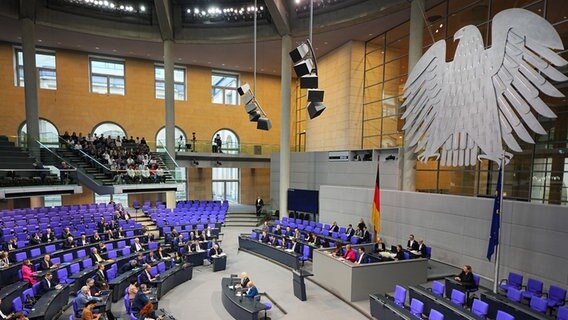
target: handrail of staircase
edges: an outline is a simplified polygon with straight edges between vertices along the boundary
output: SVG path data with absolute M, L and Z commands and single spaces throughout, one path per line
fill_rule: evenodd
M 177 163 L 175 159 L 169 152 L 166 147 L 163 143 L 162 140 L 159 140 L 157 141 L 160 145 L 165 151 L 169 157 L 173 162 L 176 167 L 180 167 L 178 163 Z
M 73 151 L 78 151 L 84 156 L 95 162 L 100 166 L 106 170 L 108 171 L 112 171 L 112 170 L 89 155 L 82 150 L 77 150 L 73 149 L 74 146 L 70 144 L 64 139 L 60 137 L 59 136 L 59 141 L 64 143 L 67 146 Z
M 63 162 L 65 162 L 70 168 L 68 169 L 74 169 L 76 172 L 77 168 L 76 167 L 72 165 L 66 160 L 61 157 L 56 153 L 54 152 L 47 146 L 41 142 L 37 140 L 34 139 L 36 143 L 38 143 L 41 148 L 43 148 Z M 73 170 L 68 170 L 71 171 Z

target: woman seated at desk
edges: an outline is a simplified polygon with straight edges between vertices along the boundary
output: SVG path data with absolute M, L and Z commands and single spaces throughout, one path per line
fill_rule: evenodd
M 34 273 L 32 269 L 32 264 L 30 260 L 29 259 L 25 259 L 23 263 L 21 271 L 22 271 L 22 280 L 26 282 L 30 283 L 30 285 L 34 285 L 37 281 L 34 276 Z
M 337 241 L 334 248 L 331 252 L 331 255 L 337 257 L 342 257 L 343 255 L 343 250 L 341 246 Z
M 386 249 L 385 245 L 383 241 L 380 237 L 378 237 L 376 243 L 374 245 L 374 251 L 375 253 L 382 252 L 386 251 Z

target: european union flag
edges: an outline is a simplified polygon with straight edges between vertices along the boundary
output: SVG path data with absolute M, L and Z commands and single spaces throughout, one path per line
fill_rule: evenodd
M 497 183 L 493 210 L 491 228 L 490 235 L 487 252 L 487 257 L 490 262 L 495 249 L 499 242 L 500 215 L 501 205 L 502 179 L 502 170 L 500 169 L 499 171 Z

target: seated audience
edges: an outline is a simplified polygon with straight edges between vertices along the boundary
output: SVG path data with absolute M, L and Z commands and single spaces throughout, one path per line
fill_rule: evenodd
M 104 273 L 105 268 L 104 264 L 100 263 L 99 262 L 98 267 L 98 268 L 93 279 L 94 279 L 95 285 L 98 288 L 102 290 L 108 290 L 109 286 L 108 285 L 108 280 L 107 280 L 105 272 Z
M 345 234 L 347 235 L 348 239 L 353 236 L 355 232 L 352 226 L 352 224 L 349 224 L 347 229 L 346 230 Z
M 46 254 L 42 260 L 40 262 L 40 269 L 44 271 L 47 271 L 52 269 L 57 268 L 57 264 L 53 264 L 51 261 L 50 256 Z
M 249 298 L 254 298 L 257 294 L 258 296 L 258 291 L 256 287 L 252 281 L 249 281 L 247 284 L 247 288 L 248 288 L 246 292 L 246 297 Z
M 104 259 L 99 253 L 97 248 L 92 248 L 91 253 L 91 259 L 92 259 L 94 263 L 100 263 L 105 261 L 105 257 Z
M 414 240 L 414 235 L 412 234 L 410 234 L 409 239 L 407 243 L 407 249 L 410 250 L 418 250 L 418 246 L 419 246 L 418 242 Z
M 355 250 L 353 250 L 351 245 L 349 244 L 348 243 L 345 247 L 345 253 L 342 258 L 351 262 L 355 262 L 356 260 L 356 254 Z
M 380 237 L 377 237 L 377 239 L 374 245 L 374 251 L 375 253 L 382 252 L 386 250 L 386 247 L 383 241 Z
M 34 273 L 32 269 L 32 264 L 30 260 L 26 258 L 23 262 L 21 272 L 22 270 L 22 280 L 29 283 L 31 285 L 33 285 L 37 283 L 37 281 L 34 276 Z
M 336 221 L 334 221 L 330 227 L 329 231 L 332 232 L 339 232 L 339 226 L 338 226 Z
M 145 284 L 148 286 L 152 286 L 153 284 L 152 282 L 157 280 L 159 274 L 158 274 L 154 277 L 150 274 L 151 266 L 152 265 L 146 264 L 143 267 L 144 269 L 142 273 L 140 275 L 140 282 L 141 284 Z
M 358 252 L 359 250 L 359 257 L 355 263 L 358 264 L 364 264 L 368 262 L 368 258 L 365 252 L 365 248 L 363 247 L 359 247 Z
M 139 289 L 136 294 L 132 303 L 131 308 L 132 313 L 136 316 L 138 316 L 140 311 L 149 301 L 148 296 L 147 298 L 146 294 L 148 291 L 146 284 L 139 284 Z
M 459 282 L 467 289 L 471 288 L 475 286 L 472 270 L 471 266 L 469 265 L 464 265 L 464 266 L 460 274 L 454 277 L 455 280 Z
M 399 243 L 396 247 L 396 250 L 394 258 L 395 261 L 404 260 L 404 252 L 402 247 Z
M 9 266 L 10 264 L 9 258 L 8 257 L 8 253 L 3 251 L 0 251 L 0 268 L 4 268 Z
M 53 275 L 51 272 L 47 272 L 46 274 L 40 282 L 40 284 L 38 290 L 38 295 L 41 296 L 48 292 L 48 291 L 61 289 L 62 287 L 61 285 L 54 282 L 53 279 Z
M 93 312 L 96 302 L 95 300 L 91 300 L 86 303 L 86 304 L 82 312 L 81 319 L 82 320 L 96 320 L 100 319 L 101 315 L 102 314 L 94 314 Z

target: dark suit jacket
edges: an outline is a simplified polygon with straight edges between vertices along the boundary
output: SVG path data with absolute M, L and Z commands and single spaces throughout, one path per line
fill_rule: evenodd
M 137 294 L 136 294 L 131 307 L 132 312 L 136 315 L 137 315 L 140 310 L 147 304 L 149 300 L 147 296 L 140 290 L 139 290 Z
M 150 285 L 152 284 L 150 278 L 144 270 L 140 275 L 140 284 L 145 284 Z
M 51 266 L 53 266 L 53 262 L 52 264 L 51 261 L 47 262 L 46 261 L 42 259 L 40 262 L 40 269 L 43 270 L 50 270 Z
M 56 283 L 52 280 L 51 282 L 50 280 L 50 285 L 48 285 L 48 280 L 44 277 L 40 282 L 38 293 L 40 296 L 46 293 L 51 290 L 55 290 Z
M 143 244 L 140 244 L 141 250 L 137 250 L 136 248 L 136 244 L 132 244 L 131 247 L 131 252 L 132 252 L 144 251 L 144 249 L 142 245 Z
M 418 250 L 418 246 L 420 245 L 418 243 L 415 239 L 412 244 L 411 246 L 411 243 L 410 239 L 407 243 L 407 247 L 412 249 L 413 250 Z
M 334 227 L 333 224 L 330 228 L 330 232 L 338 232 L 339 230 L 339 226 L 335 225 Z
M 396 252 L 396 256 L 393 258 L 400 260 L 404 260 L 404 252 L 402 251 L 398 252 Z
M 417 250 L 420 252 L 422 257 L 426 257 L 427 254 L 426 249 L 426 245 L 421 245 L 423 246 L 419 246 Z
M 301 254 L 302 252 L 302 244 L 301 244 L 297 242 L 294 247 L 294 244 L 292 244 L 293 251 L 296 253 Z
M 50 242 L 55 240 L 55 237 L 53 233 L 52 232 L 49 236 L 47 233 L 42 236 L 42 241 L 45 242 Z
M 462 269 L 462 271 L 458 276 L 460 279 L 461 284 L 462 284 L 468 288 L 473 287 L 474 285 L 474 281 L 473 274 L 474 273 L 470 272 L 466 274 Z
M 348 237 L 352 237 L 354 234 L 354 229 L 352 228 L 349 229 L 348 230 L 347 228 L 346 233 Z
M 90 255 L 93 262 L 93 263 L 97 264 L 95 263 L 103 262 L 105 258 L 103 255 L 99 254 L 99 256 L 103 259 L 99 261 L 98 261 L 94 254 L 92 252 Z
M 374 251 L 377 252 L 385 251 L 386 250 L 385 245 L 386 244 L 382 243 L 380 245 L 377 243 L 375 243 L 374 247 Z
M 104 275 L 104 271 L 98 270 L 97 271 L 94 276 L 95 286 L 97 286 L 99 288 L 103 288 L 107 282 L 107 279 L 105 273 Z

